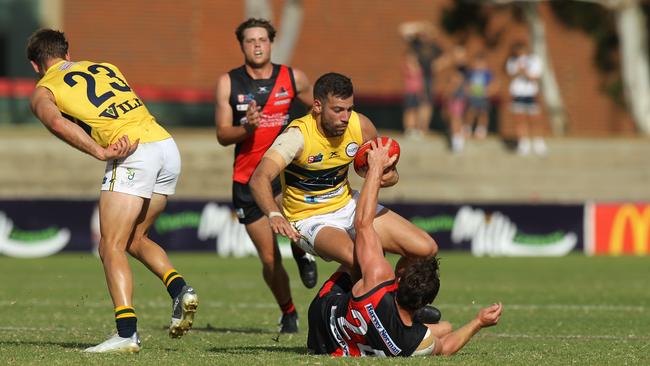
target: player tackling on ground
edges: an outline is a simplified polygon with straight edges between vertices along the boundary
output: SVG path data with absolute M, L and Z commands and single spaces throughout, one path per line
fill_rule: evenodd
M 438 260 L 434 257 L 412 259 L 408 266 L 399 271 L 397 277 L 390 264 L 385 258 L 380 238 L 373 225 L 376 213 L 378 193 L 383 172 L 395 162 L 396 156 L 389 157 L 390 140 L 384 147 L 378 139 L 378 145 L 373 142 L 373 149 L 368 152 L 368 172 L 358 200 L 354 223 L 356 231 L 354 254 L 361 270 L 361 279 L 353 284 L 350 275 L 341 268 L 326 282 L 310 305 L 309 316 L 308 349 L 314 354 L 330 354 L 336 356 L 398 356 L 427 355 L 450 355 L 456 353 L 482 328 L 496 325 L 502 312 L 502 304 L 495 304 L 480 310 L 475 318 L 459 329 L 452 331 L 451 324 L 445 321 L 435 324 L 423 324 L 413 320 L 416 310 L 433 301 L 439 291 Z
M 133 282 L 126 252 L 139 260 L 163 281 L 172 300 L 172 316 L 169 333 L 172 338 L 181 337 L 191 327 L 198 302 L 196 293 L 173 267 L 163 249 L 148 237 L 148 229 L 165 207 L 168 196 L 174 193 L 181 167 L 180 155 L 172 136 L 159 125 L 130 87 L 117 67 L 111 64 L 86 61 L 70 62 L 67 41 L 62 32 L 42 28 L 28 39 L 27 55 L 34 69 L 41 77 L 31 98 L 31 107 L 34 113 L 53 134 L 79 150 L 107 163 L 99 200 L 100 229 L 101 233 L 99 249 L 108 287 L 114 306 L 117 334 L 99 345 L 86 349 L 85 352 L 138 352 L 141 348 L 137 328 L 137 319 L 132 300 Z M 90 136 L 81 128 L 80 123 L 91 128 Z
M 350 268 L 354 268 L 354 232 L 353 221 L 357 198 L 356 192 L 351 189 L 348 179 L 348 170 L 361 144 L 377 137 L 377 131 L 370 119 L 354 110 L 353 84 L 349 78 L 339 73 L 328 73 L 321 76 L 314 85 L 314 102 L 310 113 L 291 122 L 285 131 L 279 135 L 261 160 L 250 180 L 250 187 L 258 206 L 268 218 L 274 232 L 288 237 L 299 244 L 305 251 L 328 260 L 334 260 Z M 392 211 L 377 204 L 374 223 L 383 247 L 386 251 L 408 257 L 434 257 L 439 248 L 433 238 L 412 223 Z M 283 175 L 282 210 L 274 199 L 272 182 L 279 174 Z M 381 177 L 381 187 L 388 187 L 397 183 L 399 178 L 396 168 L 392 167 Z M 417 314 L 422 319 L 435 324 L 440 316 L 431 316 L 431 308 L 425 307 Z

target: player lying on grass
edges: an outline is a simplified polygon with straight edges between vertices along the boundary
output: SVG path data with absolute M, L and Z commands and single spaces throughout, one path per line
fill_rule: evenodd
M 434 324 L 423 324 L 413 320 L 415 311 L 434 301 L 439 289 L 438 259 L 434 257 L 410 259 L 410 263 L 397 271 L 397 278 L 390 264 L 385 258 L 379 237 L 373 226 L 382 172 L 393 164 L 395 157 L 389 157 L 388 150 L 391 141 L 385 146 L 379 141 L 368 154 L 369 169 L 358 201 L 354 224 L 356 231 L 354 254 L 361 270 L 361 279 L 353 284 L 349 273 L 342 270 L 344 265 L 327 280 L 309 307 L 309 328 L 307 344 L 310 352 L 317 354 L 329 354 L 337 356 L 400 356 L 423 355 L 452 355 L 460 349 L 482 328 L 496 325 L 502 312 L 502 304 L 498 303 L 480 310 L 476 317 L 464 326 L 454 331 L 450 323 L 445 321 Z

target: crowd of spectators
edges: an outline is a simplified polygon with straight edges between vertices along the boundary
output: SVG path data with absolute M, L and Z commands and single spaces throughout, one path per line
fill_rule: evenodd
M 468 139 L 483 140 L 490 131 L 491 110 L 499 107 L 502 115 L 509 113 L 515 125 L 516 142 L 514 151 L 520 155 L 528 155 L 532 152 L 540 156 L 545 156 L 548 150 L 544 141 L 539 100 L 539 82 L 543 69 L 541 59 L 530 52 L 527 42 L 519 41 L 513 45 L 509 56 L 502 66 L 509 80 L 509 103 L 499 103 L 500 88 L 506 83 L 500 83 L 488 61 L 488 55 L 485 50 L 469 52 L 461 42 L 449 47 L 442 47 L 440 32 L 436 26 L 427 21 L 414 21 L 400 24 L 399 33 L 406 43 L 402 69 L 404 81 L 403 127 L 406 138 L 418 139 L 430 132 L 430 126 L 435 108 L 441 108 L 440 114 L 447 123 L 450 151 L 461 154 Z

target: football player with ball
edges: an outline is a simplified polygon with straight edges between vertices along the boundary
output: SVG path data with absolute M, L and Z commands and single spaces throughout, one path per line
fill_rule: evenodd
M 273 231 L 298 242 L 303 249 L 326 260 L 335 260 L 351 270 L 355 269 L 354 252 L 354 221 L 358 192 L 351 189 L 347 176 L 350 164 L 363 144 L 377 138 L 376 128 L 367 117 L 354 111 L 353 85 L 349 77 L 336 73 L 327 73 L 319 78 L 314 85 L 314 103 L 310 113 L 292 122 L 267 151 L 251 177 L 250 184 L 253 195 L 258 205 L 269 218 Z M 439 249 L 436 243 L 427 233 L 394 212 L 378 204 L 373 224 L 384 250 L 408 258 L 434 257 Z M 282 173 L 283 192 L 282 209 L 274 202 L 271 181 Z M 380 187 L 395 186 L 399 178 L 396 167 L 392 165 L 381 176 Z

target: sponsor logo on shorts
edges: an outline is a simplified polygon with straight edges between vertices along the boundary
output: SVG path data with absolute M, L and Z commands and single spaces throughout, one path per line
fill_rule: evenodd
M 104 183 L 105 185 L 108 179 L 106 176 L 104 176 L 102 182 L 102 186 Z
M 316 154 L 318 155 L 309 156 L 307 162 L 309 164 L 321 162 L 323 159 L 323 154 L 321 153 Z
M 135 186 L 135 182 L 131 180 L 121 180 L 120 179 L 119 184 L 124 186 L 127 187 L 131 188 Z
M 321 224 L 316 224 L 318 225 L 314 225 L 310 226 L 308 230 L 307 229 L 307 233 L 309 237 L 313 237 L 313 235 L 317 228 L 321 227 L 323 225 Z
M 356 154 L 358 150 L 359 146 L 356 142 L 350 142 L 346 147 L 346 152 L 347 156 L 352 157 L 354 157 Z
M 238 218 L 240 219 L 244 219 L 245 217 L 244 209 L 242 208 L 237 208 L 235 211 Z
M 236 106 L 236 110 L 239 111 L 247 111 L 248 109 L 248 104 L 237 104 Z
M 133 169 L 129 168 L 127 168 L 127 179 L 129 180 L 133 180 L 135 176 L 135 171 Z

